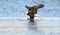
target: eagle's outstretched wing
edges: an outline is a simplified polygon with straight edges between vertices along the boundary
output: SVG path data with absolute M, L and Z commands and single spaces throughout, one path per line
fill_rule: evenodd
M 30 9 L 32 7 L 26 6 L 24 6 L 28 9 Z
M 34 7 L 32 8 L 38 9 L 44 7 L 44 5 L 42 4 L 38 4 L 31 7 Z
M 44 5 L 42 4 L 38 4 L 31 7 L 29 6 L 25 6 L 28 10 L 29 12 L 33 12 L 33 13 L 37 14 L 37 10 L 40 8 L 44 7 Z

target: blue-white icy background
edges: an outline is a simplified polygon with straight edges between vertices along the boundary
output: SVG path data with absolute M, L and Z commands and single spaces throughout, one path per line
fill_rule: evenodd
M 0 35 L 60 35 L 60 18 L 59 17 L 60 17 L 60 0 L 0 0 Z M 38 10 L 38 15 L 43 18 L 43 17 L 48 17 L 43 19 L 40 19 L 40 20 L 35 20 L 35 22 L 30 22 L 29 20 L 24 20 L 24 19 L 21 19 L 22 18 L 28 17 L 27 15 L 24 15 L 24 11 L 28 10 L 25 8 L 25 5 L 32 6 L 36 4 L 44 4 L 44 8 L 42 8 Z M 8 18 L 12 18 L 12 19 L 1 19 L 1 18 L 6 18 L 7 16 Z M 13 19 L 13 18 L 17 17 L 17 19 Z M 54 17 L 58 17 L 58 18 L 54 18 Z M 51 17 L 53 17 L 52 20 Z M 20 19 L 19 18 L 20 18 Z M 48 18 L 48 19 L 47 19 Z M 50 19 L 49 19 L 50 18 Z
M 0 17 L 19 17 L 19 18 L 23 17 L 27 17 L 27 15 L 24 15 L 24 11 L 28 10 L 25 8 L 25 5 L 32 6 L 36 4 L 44 4 L 44 8 L 42 8 L 38 10 L 38 15 L 41 17 L 60 17 L 60 0 L 0 0 Z

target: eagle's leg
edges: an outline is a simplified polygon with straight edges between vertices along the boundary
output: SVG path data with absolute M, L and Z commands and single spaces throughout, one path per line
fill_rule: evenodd
M 34 17 L 29 16 L 31 17 L 29 18 L 27 19 L 29 20 L 34 20 Z
M 34 15 L 32 18 L 30 15 L 30 20 L 34 20 Z

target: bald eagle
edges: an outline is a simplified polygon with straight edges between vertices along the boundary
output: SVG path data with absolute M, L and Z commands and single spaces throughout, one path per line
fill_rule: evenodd
M 28 10 L 28 11 L 24 13 L 27 14 L 29 17 L 30 15 L 30 20 L 34 19 L 35 15 L 36 17 L 37 11 L 39 8 L 43 8 L 45 6 L 42 4 L 38 4 L 31 7 L 27 6 L 25 6 Z

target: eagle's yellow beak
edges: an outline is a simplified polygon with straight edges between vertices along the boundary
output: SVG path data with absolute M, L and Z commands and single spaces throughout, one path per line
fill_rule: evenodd
M 25 11 L 24 14 L 28 14 L 28 11 Z

